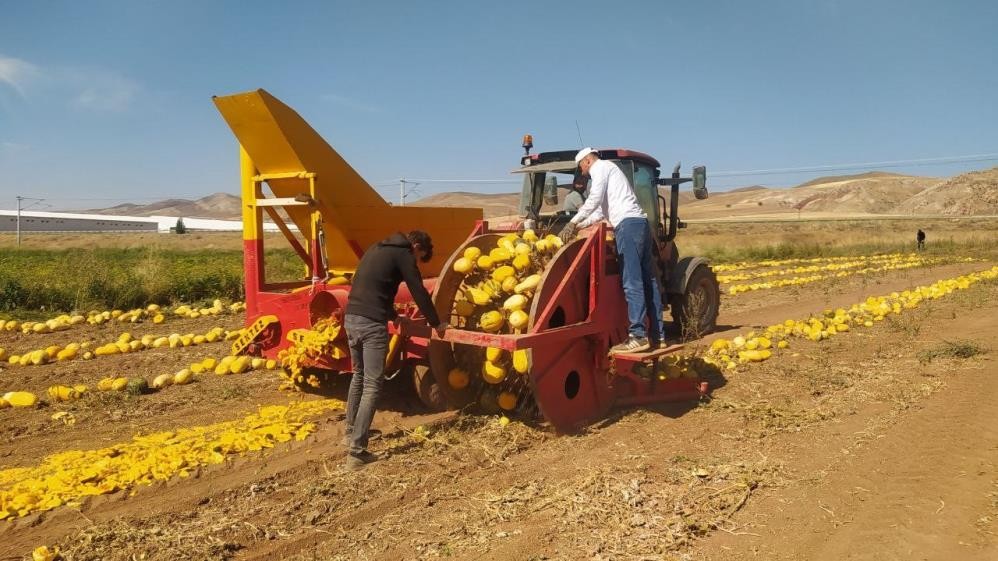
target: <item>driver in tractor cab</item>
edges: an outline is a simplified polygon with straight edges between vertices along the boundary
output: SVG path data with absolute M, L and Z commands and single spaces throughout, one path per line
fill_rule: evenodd
M 423 231 L 414 230 L 407 234 L 397 233 L 369 248 L 361 258 L 353 278 L 344 319 L 353 370 L 347 401 L 345 439 L 349 449 L 344 468 L 355 471 L 378 458 L 367 450 L 370 429 L 384 379 L 384 371 L 389 342 L 387 322 L 397 320 L 394 303 L 400 283 L 404 281 L 426 322 L 441 336 L 449 325 L 440 320 L 422 280 L 416 261 L 428 262 L 432 258 L 433 248 L 431 237 Z
M 611 349 L 612 353 L 645 351 L 662 343 L 664 328 L 661 317 L 662 311 L 661 297 L 652 248 L 654 242 L 647 216 L 638 203 L 633 187 L 619 167 L 612 162 L 600 159 L 597 151 L 592 148 L 582 148 L 574 158 L 582 173 L 592 178 L 589 195 L 570 222 L 563 229 L 560 236 L 566 242 L 573 240 L 578 230 L 606 217 L 613 228 L 616 248 L 621 263 L 623 288 L 627 303 L 629 326 L 629 338 Z M 646 329 L 645 322 L 646 316 L 651 329 Z M 592 220 L 598 212 L 600 218 Z
M 566 196 L 564 201 L 562 211 L 569 213 L 576 213 L 585 201 L 589 178 L 581 173 L 576 173 L 573 180 L 570 191 Z

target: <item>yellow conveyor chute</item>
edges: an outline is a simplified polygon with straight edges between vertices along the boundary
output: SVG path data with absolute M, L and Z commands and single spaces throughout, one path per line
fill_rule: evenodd
M 295 111 L 264 90 L 214 97 L 214 103 L 238 140 L 242 150 L 244 240 L 262 239 L 262 220 L 265 212 L 280 225 L 281 211 L 286 214 L 302 234 L 303 240 L 296 249 L 305 259 L 321 229 L 327 269 L 339 272 L 354 271 L 362 253 L 370 246 L 394 232 L 418 229 L 428 231 L 434 242 L 434 258 L 429 264 L 420 264 L 425 276 L 436 276 L 450 255 L 470 234 L 476 220 L 482 219 L 482 209 L 463 208 L 395 207 L 389 204 Z M 288 230 L 283 230 L 289 241 L 294 235 Z M 264 184 L 273 194 L 264 194 Z

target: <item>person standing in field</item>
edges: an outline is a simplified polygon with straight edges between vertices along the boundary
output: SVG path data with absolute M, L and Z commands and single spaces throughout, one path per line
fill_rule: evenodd
M 448 326 L 440 320 L 422 280 L 416 261 L 428 262 L 432 257 L 433 247 L 431 237 L 423 231 L 414 230 L 407 234 L 397 233 L 369 248 L 360 261 L 352 281 L 344 321 L 353 369 L 346 409 L 346 440 L 350 445 L 344 468 L 355 471 L 378 458 L 367 450 L 370 428 L 382 388 L 389 338 L 387 322 L 397 319 L 394 302 L 400 283 L 405 283 L 425 320 L 441 337 Z
M 917 249 L 924 250 L 925 246 L 925 241 L 926 235 L 922 229 L 918 229 L 916 236 L 917 245 Z
M 649 350 L 652 344 L 660 345 L 663 332 L 661 295 L 652 248 L 654 241 L 648 219 L 638 202 L 632 186 L 626 176 L 614 163 L 600 159 L 597 151 L 592 148 L 583 148 L 575 157 L 581 172 L 591 178 L 590 192 L 584 203 L 559 235 L 567 242 L 574 238 L 578 229 L 586 226 L 598 211 L 613 226 L 616 248 L 622 263 L 622 281 L 628 310 L 629 338 L 612 348 L 610 352 L 637 352 Z M 651 328 L 645 328 L 646 317 Z

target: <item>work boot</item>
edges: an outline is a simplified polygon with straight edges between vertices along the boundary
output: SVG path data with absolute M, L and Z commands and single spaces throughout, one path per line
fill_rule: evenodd
M 650 346 L 649 342 L 647 338 L 640 338 L 632 336 L 623 342 L 616 345 L 611 348 L 611 353 L 632 353 L 641 352 L 649 350 Z
M 349 453 L 343 466 L 344 471 L 356 471 L 362 469 L 367 464 L 374 462 L 378 460 L 378 456 L 365 450 L 358 454 Z

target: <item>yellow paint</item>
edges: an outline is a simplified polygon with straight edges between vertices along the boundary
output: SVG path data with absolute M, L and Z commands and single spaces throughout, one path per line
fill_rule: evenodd
M 255 202 L 266 193 L 266 197 L 294 197 L 301 194 L 310 194 L 317 203 L 313 206 L 306 205 L 288 206 L 283 209 L 305 238 L 302 245 L 308 250 L 308 236 L 314 236 L 316 220 L 321 218 L 328 269 L 340 272 L 354 271 L 359 260 L 350 242 L 362 251 L 395 232 L 422 228 L 432 236 L 435 248 L 433 261 L 421 266 L 425 276 L 437 276 L 447 258 L 470 234 L 476 220 L 483 218 L 481 209 L 462 208 L 394 207 L 389 204 L 296 112 L 263 89 L 214 99 L 216 106 L 240 143 L 244 230 L 244 239 L 253 240 L 262 238 L 262 210 Z

